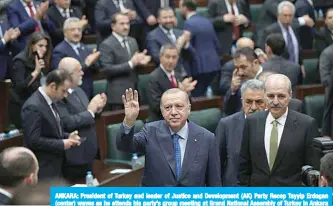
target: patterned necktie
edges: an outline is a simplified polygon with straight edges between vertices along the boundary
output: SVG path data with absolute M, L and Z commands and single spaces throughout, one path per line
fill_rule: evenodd
M 271 123 L 273 124 L 272 132 L 271 130 L 270 143 L 269 160 L 270 171 L 271 170 L 272 170 L 274 164 L 278 149 L 278 127 L 277 129 L 278 122 L 279 121 L 275 120 Z
M 57 124 L 57 126 L 59 133 L 61 137 L 63 136 L 62 133 L 62 128 L 61 126 L 59 112 L 58 114 L 57 109 L 54 103 L 51 104 L 54 114 L 55 114 L 55 116 Z
M 175 133 L 175 134 L 172 135 L 173 139 L 174 153 L 175 158 L 176 162 L 176 176 L 177 180 L 179 180 L 181 173 L 181 151 L 179 141 L 178 141 L 180 137 L 179 135 Z
M 295 53 L 294 47 L 291 35 L 289 31 L 289 29 L 287 29 L 287 45 L 289 56 L 289 60 L 293 62 L 296 62 Z

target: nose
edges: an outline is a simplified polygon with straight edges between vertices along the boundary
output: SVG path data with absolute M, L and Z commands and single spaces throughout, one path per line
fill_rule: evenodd
M 256 103 L 254 101 L 251 105 L 251 109 L 252 111 L 256 111 L 257 109 L 258 108 Z
M 176 115 L 177 113 L 176 109 L 177 108 L 173 107 L 171 109 L 171 115 Z
M 278 97 L 276 95 L 273 100 L 273 104 L 275 104 L 275 105 L 279 104 Z

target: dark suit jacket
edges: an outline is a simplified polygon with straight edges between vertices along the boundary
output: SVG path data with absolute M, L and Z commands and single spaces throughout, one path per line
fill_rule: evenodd
M 10 198 L 2 193 L 0 193 L 0 205 L 9 205 L 11 201 L 11 198 Z
M 160 7 L 161 9 L 161 1 L 159 0 L 142 0 L 142 1 L 146 6 L 150 13 L 156 17 L 157 19 L 157 14 Z M 169 0 L 169 7 L 174 8 L 174 2 L 173 0 Z M 175 6 L 178 7 L 178 6 L 179 5 Z
M 221 95 L 225 95 L 230 87 L 231 86 L 232 74 L 234 70 L 234 60 L 231 60 L 227 62 L 221 67 L 220 78 L 220 83 L 219 81 Z
M 333 137 L 332 123 L 333 121 L 333 115 L 332 111 L 333 107 L 333 88 L 331 84 L 328 88 L 328 90 L 325 95 L 324 114 L 323 113 L 322 130 L 322 135 L 324 136 L 328 136 Z M 333 78 L 333 74 L 331 72 L 331 78 Z
M 44 21 L 37 22 L 32 18 L 29 16 L 20 0 L 16 0 L 10 4 L 6 7 L 7 10 L 8 20 L 10 27 L 19 28 L 21 34 L 18 39 L 17 39 L 20 44 L 20 49 L 23 50 L 27 42 L 29 35 L 33 33 L 35 29 L 35 26 L 39 24 L 45 32 L 50 34 L 51 36 L 54 31 L 55 31 L 54 24 L 50 21 L 48 17 L 46 17 Z M 34 2 L 35 7 L 39 5 L 39 3 Z
M 111 35 L 101 43 L 99 47 L 99 51 L 101 52 L 100 61 L 102 67 L 105 71 L 105 74 L 108 81 L 107 91 L 108 103 L 118 104 L 122 104 L 122 100 L 121 97 L 128 88 L 137 89 L 137 75 L 135 71 L 135 68 L 131 68 L 128 62 L 131 58 L 128 54 L 126 50 L 116 38 L 114 35 Z M 139 50 L 136 40 L 132 37 L 128 37 L 128 41 L 130 49 L 132 55 Z
M 160 63 L 159 56 L 160 50 L 163 45 L 168 44 L 172 44 L 171 40 L 170 40 L 160 27 L 159 25 L 158 27 L 153 30 L 149 32 L 146 38 L 147 51 L 150 56 L 151 56 L 153 61 L 158 65 Z M 193 47 L 191 45 L 186 49 L 182 49 L 182 51 L 180 54 L 180 58 L 179 58 L 176 70 L 180 73 L 184 75 L 184 71 L 181 70 L 183 66 L 186 72 L 190 70 L 190 63 L 191 62 L 185 61 L 190 59 L 189 54 L 190 56 L 193 51 Z M 176 38 L 177 38 L 183 34 L 183 31 L 175 28 L 174 27 L 173 32 Z M 183 56 L 187 56 L 189 58 L 182 58 Z
M 149 115 L 149 120 L 152 121 L 161 120 L 164 118 L 163 117 L 160 110 L 160 101 L 163 93 L 167 90 L 172 88 L 171 82 L 161 67 L 159 67 L 149 74 L 150 76 L 147 89 L 148 89 L 148 93 Z M 178 82 L 182 80 L 182 78 L 180 74 L 179 73 L 175 73 L 175 77 L 177 81 Z
M 292 85 L 293 96 L 295 96 L 296 92 L 296 85 L 300 84 L 301 67 L 297 64 L 286 59 L 281 56 L 273 56 L 266 62 L 262 65 L 264 71 L 273 71 L 273 72 L 286 75 L 290 80 Z
M 121 124 L 120 131 L 117 136 L 117 146 L 119 150 L 130 153 L 134 153 L 137 152 L 145 154 L 146 159 L 145 164 L 145 168 L 142 180 L 142 185 L 145 186 L 221 186 L 220 171 L 220 162 L 216 140 L 213 134 L 207 130 L 191 122 L 188 122 L 188 137 L 184 157 L 180 179 L 177 181 L 175 177 L 176 163 L 174 156 L 173 145 L 171 134 L 165 120 L 162 120 L 146 124 L 142 130 L 138 133 L 134 134 L 134 130 L 133 127 L 128 135 L 124 134 L 124 126 Z
M 304 49 L 312 49 L 313 45 L 314 29 L 310 27 L 306 26 L 302 26 L 300 29 L 300 39 L 300 44 L 303 50 Z M 301 17 L 304 15 L 309 15 L 315 22 L 314 7 L 307 1 L 309 0 L 298 0 L 295 2 L 296 12 L 295 17 Z
M 60 116 L 64 126 L 64 130 L 69 133 L 78 130 L 80 138 L 86 137 L 87 140 L 77 147 L 73 147 L 66 151 L 66 164 L 73 165 L 79 165 L 92 163 L 97 154 L 97 148 L 98 148 L 95 124 L 95 120 L 91 113 L 87 111 L 89 101 L 86 94 L 81 88 L 77 87 L 74 91 L 61 101 L 60 100 L 57 104 Z
M 53 46 L 55 46 L 64 40 L 63 27 L 63 25 L 66 19 L 59 11 L 55 5 L 54 5 L 50 7 L 47 12 L 47 15 L 49 18 L 53 23 L 55 27 L 55 30 L 52 35 L 53 38 L 52 39 Z M 79 9 L 75 8 L 76 7 L 72 7 L 69 9 L 70 17 L 76 17 L 81 19 L 82 15 L 82 14 Z
M 322 51 L 333 43 L 332 32 L 329 30 L 327 26 L 326 26 L 319 28 L 319 31 L 315 32 L 315 36 L 316 40 L 315 42 L 316 50 L 319 55 L 318 56 L 320 55 Z
M 208 13 L 213 22 L 214 27 L 218 37 L 221 45 L 223 45 L 222 50 L 222 55 L 226 55 L 230 54 L 230 52 L 232 45 L 233 41 L 232 37 L 233 33 L 233 27 L 232 23 L 230 23 L 224 22 L 223 17 L 224 15 L 229 13 L 226 5 L 225 0 L 214 0 L 209 2 L 208 9 Z M 239 14 L 243 14 L 245 16 L 250 20 L 251 20 L 251 16 L 245 1 L 241 0 L 237 0 L 236 3 L 238 8 Z M 243 30 L 247 27 L 243 25 L 239 27 L 240 29 L 240 35 L 242 35 Z
M 21 113 L 23 130 L 24 138 L 24 145 L 33 151 L 37 158 L 39 163 L 39 171 L 38 175 L 40 179 L 52 178 L 57 177 L 61 177 L 62 173 L 61 171 L 65 153 L 63 139 L 68 138 L 68 133 L 62 132 L 62 137 L 58 128 L 56 119 L 50 107 L 38 89 L 24 104 Z
M 258 112 L 247 117 L 245 124 L 240 156 L 240 185 L 257 186 L 301 186 L 301 170 L 303 165 L 313 165 L 313 149 L 312 144 L 313 138 L 318 137 L 318 129 L 315 119 L 306 115 L 290 110 L 288 112 L 286 121 L 274 165 L 272 171 L 270 171 L 264 144 L 265 130 L 265 125 L 268 111 Z
M 55 47 L 53 51 L 52 60 L 52 68 L 55 69 L 59 66 L 58 65 L 62 58 L 67 57 L 71 57 L 76 59 L 80 62 L 82 67 L 82 71 L 84 72 L 83 81 L 81 87 L 86 93 L 89 99 L 92 98 L 93 94 L 93 81 L 92 77 L 93 73 L 97 71 L 99 68 L 98 64 L 96 63 L 88 67 L 85 64 L 85 60 L 88 55 L 92 53 L 92 50 L 88 48 L 85 44 L 81 43 L 80 44 L 81 49 L 80 54 L 81 55 L 77 55 L 77 54 L 67 41 L 64 40 Z
M 190 44 L 194 47 L 194 51 L 192 55 L 192 59 L 190 66 L 191 70 L 189 72 L 189 76 L 197 76 L 203 73 L 208 73 L 220 70 L 220 60 L 221 48 L 219 42 L 212 24 L 210 20 L 197 14 L 195 14 L 184 22 L 184 30 L 187 30 L 191 32 L 191 39 Z M 196 26 L 200 24 L 200 27 Z
M 219 147 L 221 163 L 221 178 L 223 186 L 233 186 L 237 185 L 238 179 L 237 175 L 239 166 L 239 154 L 242 141 L 243 131 L 245 120 L 245 115 L 242 111 L 236 113 L 232 115 L 221 119 L 216 129 L 215 133 L 216 139 L 217 137 Z
M 319 60 L 319 68 L 321 83 L 325 85 L 323 86 L 330 86 L 332 83 L 332 79 L 331 77 L 333 65 L 333 61 L 332 57 L 333 53 L 333 45 L 329 45 L 321 54 Z

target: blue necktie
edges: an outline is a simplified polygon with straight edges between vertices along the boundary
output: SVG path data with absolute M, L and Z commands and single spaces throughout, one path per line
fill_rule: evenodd
M 173 137 L 174 152 L 176 163 L 176 176 L 177 180 L 179 180 L 181 173 L 181 152 L 180 145 L 178 141 L 180 137 L 179 135 L 175 133 L 175 134 L 172 135 Z
M 289 56 L 289 60 L 293 62 L 296 62 L 295 55 L 294 47 L 291 35 L 289 31 L 289 29 L 287 29 L 287 44 Z

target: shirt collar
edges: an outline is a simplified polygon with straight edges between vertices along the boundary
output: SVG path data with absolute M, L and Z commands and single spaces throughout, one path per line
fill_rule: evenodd
M 12 199 L 13 196 L 14 195 L 0 187 L 0 193 L 1 193 L 8 197 Z
M 55 5 L 58 10 L 59 10 L 62 15 L 63 15 L 63 11 L 67 12 L 67 9 L 61 7 L 57 5 Z
M 291 27 L 289 24 L 288 28 L 285 28 L 281 22 L 279 20 L 278 23 L 283 33 L 284 32 L 290 31 L 288 32 L 290 32 Z
M 70 41 L 66 38 L 65 39 L 65 40 L 72 48 L 76 48 L 75 49 L 80 47 L 80 43 L 74 43 Z
M 170 30 L 165 29 L 160 23 L 159 27 L 161 28 L 164 33 L 169 33 L 167 32 L 173 33 L 173 29 L 168 29 Z
M 284 126 L 286 121 L 288 112 L 288 107 L 285 112 L 282 116 L 277 119 L 275 119 L 269 111 L 267 118 L 267 123 L 270 124 L 275 120 L 277 120 L 280 125 Z
M 181 138 L 186 140 L 188 136 L 188 122 L 186 121 L 185 125 L 177 132 L 176 132 L 180 137 Z M 171 135 L 175 134 L 175 131 L 174 133 L 170 127 L 169 128 Z
M 192 16 L 196 14 L 196 12 L 192 12 L 194 13 L 191 13 L 186 16 L 186 20 L 190 19 Z
M 170 72 L 165 69 L 161 63 L 160 65 L 161 69 L 162 69 L 169 79 L 170 79 L 170 77 L 172 74 L 175 78 L 174 71 L 173 69 L 171 72 Z
M 68 91 L 69 95 L 70 94 L 74 91 L 72 88 L 69 88 Z
M 28 7 L 27 3 L 22 0 L 20 0 L 24 7 Z M 34 2 L 32 0 L 31 4 L 34 8 Z
M 124 37 L 120 35 L 115 32 L 112 32 L 112 33 L 119 42 L 122 43 L 125 37 Z
M 255 80 L 259 74 L 263 72 L 263 69 L 261 65 L 260 66 L 260 67 L 255 77 Z
M 39 87 L 38 89 L 39 91 L 45 99 L 47 101 L 48 105 L 51 105 L 53 103 L 51 99 L 45 92 L 43 89 L 43 87 Z

